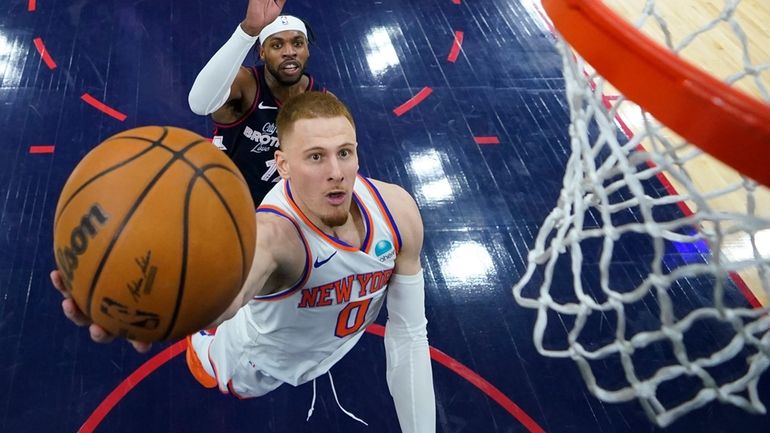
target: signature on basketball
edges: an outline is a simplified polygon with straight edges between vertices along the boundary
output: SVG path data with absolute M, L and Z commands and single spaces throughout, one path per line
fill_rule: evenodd
M 127 286 L 135 302 L 138 302 L 142 295 L 147 295 L 151 293 L 155 277 L 157 270 L 156 266 L 151 265 L 152 251 L 149 249 L 145 256 L 135 257 L 135 262 L 141 272 L 141 276 L 138 278 L 130 282 Z

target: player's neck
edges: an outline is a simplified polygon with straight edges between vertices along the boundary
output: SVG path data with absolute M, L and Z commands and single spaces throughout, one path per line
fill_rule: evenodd
M 321 219 L 304 209 L 301 202 L 298 201 L 297 204 L 309 220 L 320 230 L 326 234 L 335 238 L 343 241 L 349 245 L 357 248 L 361 247 L 366 229 L 361 212 L 355 201 L 351 201 L 350 208 L 346 222 L 339 226 L 330 227 L 323 223 Z
M 342 240 L 348 244 L 357 248 L 360 248 L 363 242 L 365 228 L 360 210 L 358 206 L 355 202 L 351 202 L 350 211 L 346 223 L 341 226 L 332 228 L 331 234 L 336 238 Z
M 282 102 L 287 100 L 291 97 L 303 93 L 307 87 L 309 82 L 308 76 L 303 74 L 299 81 L 297 83 L 290 85 L 281 84 L 266 68 L 264 70 L 265 80 L 274 98 Z

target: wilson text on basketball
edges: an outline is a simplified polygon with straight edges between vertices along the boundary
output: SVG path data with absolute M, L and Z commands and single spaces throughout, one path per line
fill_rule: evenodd
M 101 208 L 97 202 L 91 206 L 89 211 L 82 217 L 79 224 L 72 230 L 69 244 L 63 248 L 57 248 L 56 255 L 65 283 L 68 288 L 72 288 L 72 282 L 74 279 L 74 274 L 78 266 L 78 256 L 82 255 L 87 251 L 89 244 L 89 240 L 97 235 L 101 226 L 105 225 L 110 218 Z

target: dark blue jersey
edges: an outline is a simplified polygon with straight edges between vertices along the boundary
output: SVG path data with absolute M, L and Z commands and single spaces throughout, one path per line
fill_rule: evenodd
M 246 113 L 238 120 L 232 123 L 226 124 L 215 123 L 213 143 L 225 151 L 242 173 L 248 185 L 256 207 L 260 203 L 265 195 L 280 178 L 278 174 L 274 159 L 274 153 L 278 148 L 277 128 L 275 124 L 278 110 L 281 105 L 281 101 L 274 97 L 265 81 L 264 72 L 264 66 L 250 68 L 257 83 L 256 96 L 252 105 Z M 310 80 L 306 90 L 326 91 L 316 84 L 312 76 L 306 74 Z

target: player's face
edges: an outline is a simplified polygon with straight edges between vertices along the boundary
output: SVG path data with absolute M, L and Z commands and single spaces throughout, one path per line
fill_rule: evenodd
M 302 119 L 295 122 L 292 129 L 282 137 L 281 150 L 276 152 L 276 160 L 279 172 L 284 178 L 289 180 L 294 199 L 300 207 L 316 224 L 320 222 L 327 227 L 335 227 L 343 225 L 347 220 L 350 210 L 354 185 L 358 169 L 357 147 L 355 129 L 345 117 Z
M 307 40 L 304 34 L 298 31 L 283 31 L 275 34 L 268 38 L 264 44 L 260 47 L 260 58 L 265 64 L 267 70 L 277 81 L 283 85 L 289 86 L 298 82 L 301 78 L 304 72 L 305 65 L 309 57 L 309 53 Z

